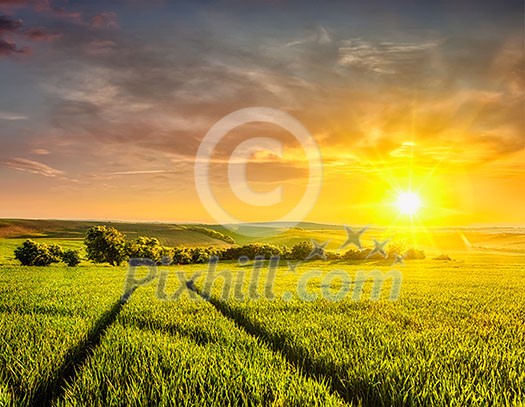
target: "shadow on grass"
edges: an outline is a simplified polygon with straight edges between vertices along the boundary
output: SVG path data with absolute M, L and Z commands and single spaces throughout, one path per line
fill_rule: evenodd
M 174 336 L 184 337 L 188 338 L 200 346 L 205 346 L 212 343 L 220 343 L 224 342 L 220 337 L 212 335 L 205 328 L 193 327 L 190 329 L 177 324 L 172 324 L 161 322 L 141 320 L 140 319 L 132 320 L 118 320 L 125 327 L 133 327 L 144 331 L 148 331 L 154 333 L 162 333 Z

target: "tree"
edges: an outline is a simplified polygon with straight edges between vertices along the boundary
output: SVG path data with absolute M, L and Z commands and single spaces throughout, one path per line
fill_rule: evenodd
M 81 261 L 81 259 L 78 251 L 69 249 L 64 251 L 61 256 L 62 261 L 68 266 L 71 267 L 76 267 Z
M 86 247 L 87 257 L 90 260 L 96 263 L 102 263 L 106 262 L 114 266 L 119 266 L 126 257 L 126 245 L 124 235 L 114 228 L 105 226 L 94 226 L 88 230 L 84 243 Z
M 57 245 L 53 245 L 49 246 L 45 244 L 36 242 L 32 240 L 28 239 L 20 246 L 15 249 L 14 253 L 16 259 L 20 261 L 22 265 L 29 266 L 49 266 L 50 264 L 60 262 L 60 257 L 62 254 L 62 249 Z
M 191 264 L 192 262 L 192 254 L 190 250 L 188 248 L 184 247 L 175 247 L 172 251 L 172 255 L 173 263 L 178 264 Z
M 304 241 L 300 241 L 302 242 L 297 243 L 292 247 L 291 252 L 291 259 L 296 260 L 305 260 L 311 252 L 313 248 L 312 244 L 310 242 Z
M 405 254 L 406 248 L 406 241 L 402 240 L 399 241 L 395 240 L 397 241 L 393 241 L 388 244 L 387 257 L 389 259 L 395 259 L 397 254 L 398 255 L 403 255 L 404 252 Z
M 150 259 L 157 263 L 160 262 L 165 250 L 161 245 L 158 239 L 154 238 L 146 237 L 138 237 L 135 242 L 131 242 L 126 245 L 126 249 L 127 255 L 131 258 L 143 258 Z

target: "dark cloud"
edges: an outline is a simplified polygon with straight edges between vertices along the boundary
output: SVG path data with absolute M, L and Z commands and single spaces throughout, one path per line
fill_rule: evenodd
M 0 15 L 0 56 L 8 56 L 16 54 L 23 54 L 28 52 L 27 48 L 19 48 L 15 42 L 11 39 L 14 33 L 18 31 L 22 26 L 22 21 L 14 19 L 8 16 Z M 4 37 L 8 34 L 9 38 Z
M 19 29 L 22 25 L 22 21 L 20 20 L 16 20 L 10 17 L 4 15 L 0 15 L 0 35 L 9 32 L 13 32 Z
M 15 37 L 30 41 L 50 41 L 58 38 L 60 34 L 47 32 L 45 28 L 39 27 L 32 27 L 22 30 L 23 26 L 23 21 L 6 15 L 0 15 L 0 55 L 7 56 L 15 54 L 27 54 L 32 50 L 28 47 L 18 47 L 14 38 Z M 81 22 L 81 13 L 66 11 L 64 8 L 53 5 L 50 0 L 32 0 L 26 1 L 4 0 L 0 0 L 0 9 L 19 8 L 28 8 L 38 13 L 48 13 L 56 17 Z
M 0 39 L 0 56 L 5 55 L 3 56 L 7 56 L 15 54 L 25 54 L 29 52 L 30 51 L 26 48 L 17 48 L 16 44 L 11 42 L 6 41 L 2 39 Z

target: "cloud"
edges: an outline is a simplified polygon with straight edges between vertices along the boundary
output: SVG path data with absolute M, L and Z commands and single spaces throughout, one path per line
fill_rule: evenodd
M 29 0 L 0 0 L 0 5 L 3 6 L 15 6 L 19 5 L 20 6 L 24 6 L 31 2 L 27 1 Z
M 38 155 L 47 155 L 51 153 L 48 150 L 40 148 L 36 148 L 36 149 L 31 150 L 32 153 Z
M 12 38 L 14 36 L 31 41 L 51 41 L 59 37 L 61 34 L 49 34 L 44 28 L 38 27 L 31 27 L 23 31 L 21 29 L 23 25 L 22 20 L 13 18 L 5 15 L 0 15 L 0 56 L 10 56 L 16 54 L 29 54 L 31 50 L 27 47 L 18 47 L 16 43 Z M 14 9 L 23 9 L 28 8 L 37 13 L 48 13 L 58 18 L 71 20 L 80 23 L 82 15 L 77 12 L 70 12 L 60 7 L 53 5 L 50 0 L 0 0 L 0 9 L 9 13 Z
M 10 38 L 22 26 L 22 20 L 16 20 L 8 16 L 0 15 L 0 56 L 2 55 L 7 56 L 15 54 L 23 54 L 28 52 L 27 48 L 18 48 L 16 42 L 9 38 L 3 38 L 7 34 Z
M 91 28 L 105 29 L 114 28 L 120 28 L 118 23 L 116 14 L 112 12 L 104 12 L 99 14 L 98 14 L 91 18 L 90 23 Z
M 59 7 L 53 4 L 51 0 L 0 0 L 0 10 L 13 11 L 11 10 L 27 8 L 31 9 L 38 13 L 47 13 L 59 18 L 68 19 L 76 21 L 81 21 L 82 13 L 69 11 L 62 7 Z
M 0 111 L 0 120 L 6 120 L 11 121 L 24 120 L 28 119 L 28 117 L 23 115 L 20 115 L 12 113 Z M 0 43 L 0 55 L 1 53 L 1 41 Z
M 105 174 L 108 175 L 134 175 L 151 174 L 155 174 L 172 173 L 177 171 L 161 170 L 133 170 L 131 171 L 124 171 L 112 172 Z
M 343 42 L 339 49 L 339 64 L 342 66 L 358 68 L 373 71 L 378 73 L 395 74 L 403 65 L 417 63 L 419 58 L 424 54 L 438 46 L 440 42 L 434 41 L 429 41 L 417 43 L 410 43 L 382 42 L 374 43 L 360 39 L 350 39 Z
M 21 31 L 23 24 L 22 20 L 12 18 L 4 15 L 0 15 L 0 55 L 9 56 L 15 54 L 28 54 L 31 50 L 27 47 L 18 47 L 16 43 L 12 38 L 14 35 L 28 40 L 37 41 L 50 41 L 58 37 L 60 35 L 47 33 L 41 28 L 30 28 L 24 31 Z
M 56 177 L 64 173 L 59 170 L 53 168 L 45 164 L 38 162 L 22 158 L 14 158 L 1 163 L 4 167 L 24 172 L 41 175 L 47 177 Z
M 22 21 L 13 19 L 10 17 L 4 15 L 0 15 L 0 34 L 3 34 L 9 32 L 13 32 L 20 28 L 22 25 Z
M 82 18 L 82 13 L 78 12 L 69 11 L 62 7 L 55 6 L 51 0 L 34 0 L 27 3 L 34 5 L 35 11 L 43 13 L 48 13 L 53 15 L 59 18 L 66 19 L 78 22 L 81 22 Z
M 104 56 L 108 55 L 115 50 L 117 45 L 114 41 L 110 40 L 93 40 L 84 46 L 85 53 L 89 55 L 97 57 L 98 56 Z
M 23 32 L 24 37 L 30 40 L 37 41 L 52 41 L 57 38 L 58 38 L 62 35 L 60 34 L 52 34 L 48 33 L 42 28 L 33 27 Z
M 16 43 L 7 41 L 0 38 L 0 56 L 3 55 L 7 56 L 15 54 L 26 54 L 30 51 L 25 47 L 21 48 L 17 48 L 17 47 Z
M 331 37 L 328 31 L 325 27 L 321 26 L 317 26 L 310 32 L 306 34 L 301 38 L 286 43 L 285 47 L 291 47 L 307 43 L 326 44 L 331 43 Z

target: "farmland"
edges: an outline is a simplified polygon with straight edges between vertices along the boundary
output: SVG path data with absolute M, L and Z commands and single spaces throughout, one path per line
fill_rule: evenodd
M 10 220 L 11 236 L 0 240 L 0 344 L 0 406 L 41 404 L 62 406 L 105 405 L 221 405 L 330 406 L 523 405 L 525 398 L 525 256 L 519 252 L 523 241 L 519 234 L 484 234 L 478 230 L 468 232 L 474 246 L 491 245 L 478 250 L 453 251 L 453 261 L 415 260 L 396 266 L 403 276 L 399 299 L 391 302 L 388 297 L 391 281 L 386 281 L 378 301 L 371 301 L 372 281 L 365 281 L 363 294 L 357 301 L 350 296 L 330 302 L 320 294 L 341 292 L 343 283 L 336 279 L 328 287 L 324 278 L 336 270 L 348 273 L 355 287 L 359 271 L 389 273 L 395 266 L 386 261 L 311 261 L 298 264 L 293 270 L 284 261 L 276 268 L 271 300 L 264 295 L 269 263 L 262 263 L 256 288 L 259 298 L 247 295 L 242 300 L 232 295 L 235 288 L 244 294 L 253 290 L 254 263 L 220 262 L 217 267 L 219 277 L 211 287 L 206 285 L 207 265 L 160 266 L 155 279 L 137 288 L 127 303 L 120 303 L 128 268 L 83 263 L 79 266 L 19 267 L 13 259 L 12 250 L 28 235 L 40 234 L 37 240 L 60 243 L 63 247 L 82 248 L 82 224 L 65 231 L 67 224 L 50 224 L 38 230 L 34 225 L 22 224 L 26 232 L 15 234 Z M 322 230 L 305 227 L 279 239 L 322 236 Z M 297 288 L 301 277 L 315 269 L 305 288 L 314 300 L 305 302 Z M 232 289 L 224 295 L 224 277 L 232 279 Z M 154 232 L 157 225 L 146 225 L 136 233 Z M 181 282 L 180 274 L 193 281 L 193 289 Z M 198 232 L 179 229 L 179 237 Z M 138 278 L 151 271 L 140 267 Z M 330 233 L 341 239 L 334 227 Z M 196 236 L 204 242 L 210 236 Z M 174 238 L 166 231 L 166 241 Z

